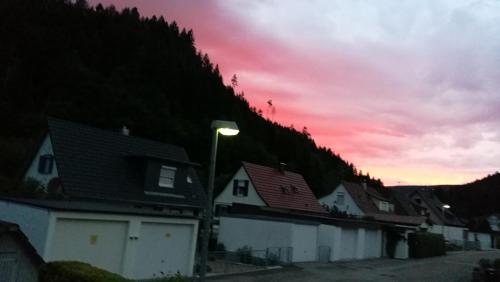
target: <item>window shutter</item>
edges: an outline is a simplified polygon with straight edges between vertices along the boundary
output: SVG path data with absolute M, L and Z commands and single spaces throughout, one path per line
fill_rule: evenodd
M 45 168 L 46 158 L 44 156 L 40 156 L 38 164 L 38 172 L 43 174 L 44 172 L 45 174 Z
M 245 182 L 244 196 L 248 196 L 248 192 L 249 180 L 245 180 L 244 184 Z
M 235 195 L 237 195 L 238 184 L 238 180 L 233 180 L 233 195 L 237 196 Z
M 53 166 L 54 162 L 54 159 L 51 155 L 50 158 L 49 156 L 47 160 L 48 162 L 48 168 L 47 172 L 48 174 L 52 173 Z

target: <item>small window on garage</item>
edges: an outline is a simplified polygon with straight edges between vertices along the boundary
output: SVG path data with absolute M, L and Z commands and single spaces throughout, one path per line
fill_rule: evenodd
M 42 174 L 51 174 L 52 172 L 54 160 L 53 155 L 47 154 L 40 156 L 38 164 L 38 172 Z
M 174 167 L 165 166 L 161 166 L 160 174 L 159 179 L 158 185 L 161 187 L 168 188 L 172 188 L 174 187 L 174 183 L 176 171 L 177 169 Z

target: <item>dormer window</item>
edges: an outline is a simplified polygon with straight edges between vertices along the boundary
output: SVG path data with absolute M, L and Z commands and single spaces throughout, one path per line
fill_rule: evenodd
M 161 166 L 158 185 L 160 187 L 169 188 L 173 188 L 174 186 L 175 174 L 177 169 L 173 167 L 165 166 Z
M 53 155 L 47 154 L 40 156 L 38 166 L 38 172 L 42 174 L 51 174 L 52 172 L 54 160 Z
M 233 195 L 236 196 L 240 197 L 244 197 L 248 196 L 248 187 L 249 181 L 247 180 L 234 180 L 233 183 Z

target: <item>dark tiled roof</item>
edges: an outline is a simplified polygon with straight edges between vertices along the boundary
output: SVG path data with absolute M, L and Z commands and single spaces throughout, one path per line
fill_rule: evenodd
M 366 191 L 361 184 L 344 181 L 342 183 L 345 188 L 349 193 L 360 209 L 364 212 L 366 216 L 373 217 L 375 220 L 383 222 L 404 224 L 415 225 L 419 225 L 425 222 L 425 218 L 420 216 L 410 216 L 380 211 L 376 206 L 371 197 L 377 198 L 377 199 L 391 203 L 391 200 L 381 195 L 378 191 L 371 187 L 366 187 Z
M 267 205 L 272 208 L 286 209 L 325 214 L 326 212 L 319 204 L 316 198 L 302 176 L 300 174 L 288 171 L 281 172 L 277 169 L 247 162 L 243 162 L 243 166 L 257 192 Z
M 143 203 L 198 207 L 204 207 L 206 199 L 205 192 L 198 178 L 184 149 L 180 147 L 137 137 L 124 135 L 117 132 L 104 130 L 57 119 L 49 119 L 49 132 L 53 146 L 56 163 L 64 193 L 72 198 L 83 199 L 92 199 L 116 201 L 134 201 Z M 177 167 L 179 175 L 189 176 L 192 180 L 192 185 L 184 181 L 175 181 L 175 188 L 170 192 L 183 197 L 150 196 L 144 194 L 146 165 L 143 161 L 148 158 L 159 159 L 173 164 Z
M 342 181 L 342 184 L 349 193 L 355 202 L 362 211 L 366 214 L 371 213 L 375 213 L 379 211 L 374 202 L 370 198 L 370 194 L 376 195 L 380 198 L 384 199 L 376 190 L 368 186 L 366 192 L 363 186 L 357 183 Z M 368 190 L 370 191 L 368 194 Z
M 418 187 L 411 187 L 407 186 L 402 188 L 395 187 L 391 188 L 391 193 L 399 203 L 401 208 L 409 215 L 419 215 L 418 208 L 425 205 L 423 204 L 419 204 L 412 200 L 412 196 L 416 195 L 424 202 L 426 207 L 428 207 L 427 211 L 431 213 L 430 218 L 432 222 L 430 223 L 438 224 L 442 224 L 454 226 L 464 226 L 464 223 L 449 210 L 445 210 L 444 217 L 442 209 L 443 203 L 434 195 L 432 190 L 426 189 L 421 189 Z

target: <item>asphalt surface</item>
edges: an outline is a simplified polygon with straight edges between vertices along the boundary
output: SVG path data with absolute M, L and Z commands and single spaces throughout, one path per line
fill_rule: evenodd
M 396 260 L 397 259 L 375 259 L 356 261 L 349 261 L 330 263 L 299 263 L 291 267 L 286 267 L 280 270 L 276 270 L 221 277 L 213 277 L 209 281 L 228 281 L 243 282 L 266 281 L 277 282 L 282 281 L 291 282 L 334 281 L 403 281 L 407 282 L 412 281 L 447 281 L 471 281 L 472 270 L 476 266 L 479 259 L 484 258 L 493 259 L 500 258 L 500 250 L 493 250 L 491 251 L 479 251 L 453 252 L 449 253 L 445 256 L 422 259 Z

